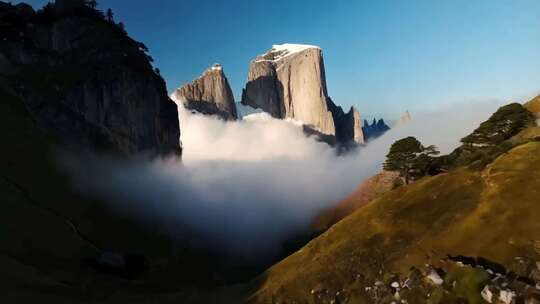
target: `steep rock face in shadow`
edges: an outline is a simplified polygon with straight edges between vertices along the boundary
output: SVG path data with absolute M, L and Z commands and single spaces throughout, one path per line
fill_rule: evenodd
M 320 138 L 327 142 L 350 143 L 363 144 L 364 140 L 360 116 L 357 110 L 353 108 L 346 114 L 341 107 L 335 105 L 327 93 L 324 64 L 322 50 L 316 46 L 293 44 L 285 44 L 281 45 L 274 45 L 271 50 L 253 60 L 250 65 L 247 83 L 242 95 L 242 104 L 261 109 L 277 118 L 290 118 L 300 121 L 312 130 L 321 134 Z M 327 139 L 334 136 L 332 140 Z
M 276 70 L 272 61 L 259 61 L 255 60 L 251 62 L 249 71 L 248 80 L 245 88 L 242 93 L 242 104 L 261 109 L 273 116 L 277 118 L 284 118 L 284 104 L 281 100 L 283 93 L 283 85 L 278 80 Z
M 198 111 L 204 114 L 213 115 L 217 115 L 224 119 L 229 120 L 237 119 L 236 107 L 233 94 L 227 79 L 220 64 L 215 64 L 204 72 L 200 77 L 176 90 L 170 97 L 178 103 L 182 103 L 186 108 Z
M 61 1 L 56 5 L 49 5 L 36 13 L 27 5 L 12 6 L 8 4 L 0 4 L 0 17 L 2 21 L 0 36 L 0 80 L 21 98 L 37 123 L 65 143 L 83 150 L 111 151 L 130 156 L 142 154 L 155 155 L 181 154 L 179 139 L 180 135 L 176 105 L 168 98 L 165 83 L 157 71 L 151 65 L 151 57 L 146 54 L 147 48 L 129 37 L 122 27 L 111 20 L 107 20 L 96 11 L 72 1 Z
M 364 120 L 363 130 L 366 141 L 372 139 L 374 139 L 380 136 L 381 136 L 391 128 L 385 123 L 384 119 L 379 119 L 378 121 L 374 118 L 372 123 L 371 125 L 366 121 L 368 120 Z
M 334 104 L 330 98 L 329 101 L 329 107 L 333 115 L 335 123 L 336 129 L 335 136 L 337 141 L 342 143 L 346 143 L 365 144 L 364 133 L 362 129 L 362 122 L 360 114 L 354 106 L 350 108 L 349 112 L 345 113 L 341 107 Z

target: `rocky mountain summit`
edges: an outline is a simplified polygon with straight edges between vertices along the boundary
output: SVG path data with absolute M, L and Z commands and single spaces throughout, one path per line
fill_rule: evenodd
M 409 111 L 407 110 L 400 118 L 398 124 L 406 124 L 412 121 L 412 117 Z
M 242 94 L 242 104 L 261 109 L 277 118 L 291 118 L 302 122 L 306 125 L 322 134 L 335 137 L 338 142 L 350 142 L 363 143 L 364 136 L 360 127 L 361 123 L 360 115 L 356 109 L 352 108 L 346 115 L 340 107 L 335 105 L 328 95 L 327 91 L 324 64 L 322 51 L 318 46 L 294 44 L 284 44 L 282 45 L 275 45 L 268 51 L 252 60 L 249 71 L 247 84 Z
M 371 124 L 366 120 L 364 120 L 363 129 L 364 135 L 367 141 L 368 140 L 373 139 L 378 137 L 382 135 L 389 130 L 390 130 L 390 128 L 385 122 L 382 118 L 378 120 L 374 118 Z
M 207 69 L 202 75 L 191 83 L 187 84 L 176 90 L 170 97 L 178 103 L 182 103 L 187 109 L 195 110 L 201 113 L 211 115 L 217 115 L 222 118 L 228 120 L 233 120 L 237 118 L 236 107 L 233 94 L 227 79 L 223 71 L 223 67 L 219 64 L 214 64 L 211 68 Z
M 0 83 L 6 90 L 22 99 L 24 104 L 38 124 L 63 142 L 81 149 L 113 151 L 126 155 L 146 154 L 157 155 L 180 154 L 179 127 L 176 105 L 168 98 L 164 81 L 153 67 L 145 45 L 130 38 L 125 31 L 122 24 L 117 24 L 109 17 L 77 0 L 64 0 L 46 6 L 36 13 L 30 5 L 20 4 L 14 6 L 0 1 Z

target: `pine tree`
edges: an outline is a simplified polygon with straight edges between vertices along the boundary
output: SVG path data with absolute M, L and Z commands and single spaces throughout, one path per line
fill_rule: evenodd
M 462 139 L 461 142 L 470 146 L 483 147 L 493 147 L 512 137 L 528 126 L 533 124 L 535 119 L 533 114 L 520 104 L 518 103 L 512 103 L 498 109 L 488 120 L 484 122 L 471 134 Z
M 108 8 L 106 12 L 106 20 L 109 22 L 114 22 L 114 15 L 111 8 Z
M 415 137 L 407 137 L 395 142 L 391 147 L 384 164 L 384 169 L 390 171 L 398 171 L 408 185 L 411 179 L 416 179 L 427 174 L 427 171 L 430 165 L 433 161 L 433 156 L 439 154 L 435 146 L 424 147 Z

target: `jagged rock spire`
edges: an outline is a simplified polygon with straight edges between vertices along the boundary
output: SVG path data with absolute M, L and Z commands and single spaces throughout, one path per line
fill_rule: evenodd
M 204 72 L 200 77 L 176 90 L 170 97 L 178 103 L 182 103 L 186 108 L 198 111 L 204 114 L 217 115 L 226 120 L 233 120 L 237 118 L 236 108 L 232 91 L 221 65 L 216 63 Z

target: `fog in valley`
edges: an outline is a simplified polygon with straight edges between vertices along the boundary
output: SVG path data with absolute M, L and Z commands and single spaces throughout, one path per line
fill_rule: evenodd
M 120 162 L 96 156 L 82 162 L 71 155 L 64 165 L 74 178 L 76 187 L 86 194 L 112 202 L 115 211 L 142 221 L 173 237 L 187 226 L 208 246 L 233 257 L 270 256 L 277 254 L 283 241 L 308 229 L 310 222 L 318 212 L 335 204 L 352 191 L 365 179 L 380 171 L 390 145 L 398 139 L 408 136 L 415 136 L 425 145 L 436 145 L 442 153 L 449 153 L 459 144 L 459 140 L 473 130 L 502 103 L 492 101 L 458 104 L 430 113 L 413 113 L 412 121 L 403 125 L 397 125 L 384 135 L 355 150 L 340 156 L 329 146 L 303 134 L 302 127 L 293 121 L 274 119 L 263 113 L 249 115 L 238 121 L 223 121 L 211 116 L 195 114 L 179 108 L 184 159 L 158 159 L 150 161 Z

